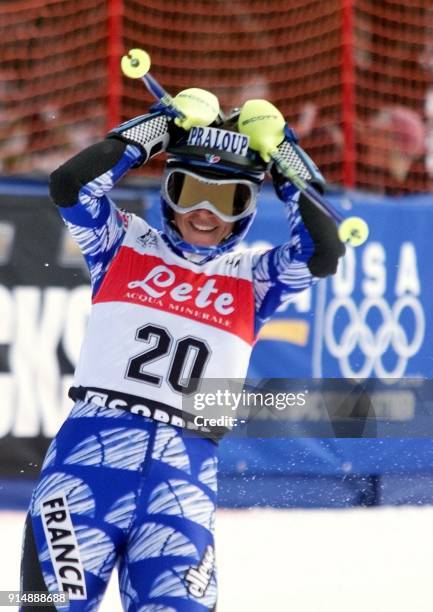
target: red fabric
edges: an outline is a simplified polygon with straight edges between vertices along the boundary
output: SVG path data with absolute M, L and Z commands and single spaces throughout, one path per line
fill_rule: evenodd
M 93 299 L 93 304 L 115 301 L 127 302 L 158 309 L 201 322 L 234 334 L 250 344 L 254 343 L 254 301 L 252 283 L 248 280 L 217 274 L 211 276 L 175 265 L 168 265 L 160 258 L 148 255 L 143 256 L 128 247 L 122 247 L 113 262 L 98 292 Z

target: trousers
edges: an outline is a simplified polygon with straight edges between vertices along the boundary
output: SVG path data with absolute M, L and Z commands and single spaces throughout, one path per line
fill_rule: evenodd
M 181 429 L 118 409 L 112 409 L 78 401 L 48 449 L 39 478 L 31 499 L 24 535 L 21 575 L 21 591 L 63 592 L 69 594 L 69 603 L 56 602 L 44 609 L 76 612 L 96 610 L 101 601 L 113 568 L 118 567 L 120 595 L 125 612 L 207 612 L 215 609 L 217 592 L 214 539 L 214 525 L 216 502 L 217 445 L 208 439 L 187 436 Z

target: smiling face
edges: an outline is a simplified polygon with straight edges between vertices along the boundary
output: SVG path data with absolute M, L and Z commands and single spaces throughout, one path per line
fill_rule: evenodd
M 207 209 L 198 209 L 187 213 L 181 214 L 174 211 L 174 222 L 183 239 L 187 242 L 196 246 L 208 247 L 217 245 L 229 235 L 233 231 L 234 222 L 230 222 L 224 221 Z

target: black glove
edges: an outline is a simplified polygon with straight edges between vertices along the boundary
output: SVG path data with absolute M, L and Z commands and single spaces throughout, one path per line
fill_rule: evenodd
M 107 137 L 120 140 L 128 144 L 132 144 L 138 147 L 143 153 L 143 157 L 137 166 L 141 165 L 151 158 L 167 148 L 170 138 L 170 127 L 171 119 L 163 111 L 156 111 L 135 118 L 124 123 L 110 131 Z
M 315 277 L 325 277 L 336 273 L 339 258 L 345 254 L 345 247 L 339 238 L 336 224 L 330 217 L 316 207 L 304 193 L 299 194 L 299 208 L 302 219 L 313 241 L 315 249 L 307 264 L 310 271 Z M 310 184 L 322 195 L 324 190 L 325 179 L 313 161 L 297 143 L 296 134 L 286 125 L 285 134 L 285 140 L 279 145 L 278 150 L 285 160 L 298 174 L 302 179 Z M 273 164 L 271 174 L 275 190 L 279 198 L 283 201 L 289 201 L 298 190 L 288 179 L 279 172 L 277 166 Z
M 299 199 L 299 208 L 302 219 L 314 243 L 314 252 L 307 264 L 310 271 L 315 277 L 324 277 L 335 274 L 338 263 L 338 259 L 344 255 L 346 250 L 344 245 L 339 239 L 337 227 L 333 219 L 320 210 L 301 192 Z

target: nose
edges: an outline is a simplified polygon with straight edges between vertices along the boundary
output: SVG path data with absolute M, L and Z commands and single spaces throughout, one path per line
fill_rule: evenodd
M 195 211 L 193 211 L 194 216 L 195 216 L 200 220 L 204 221 L 209 220 L 214 220 L 218 218 L 214 213 L 206 209 L 198 209 Z

